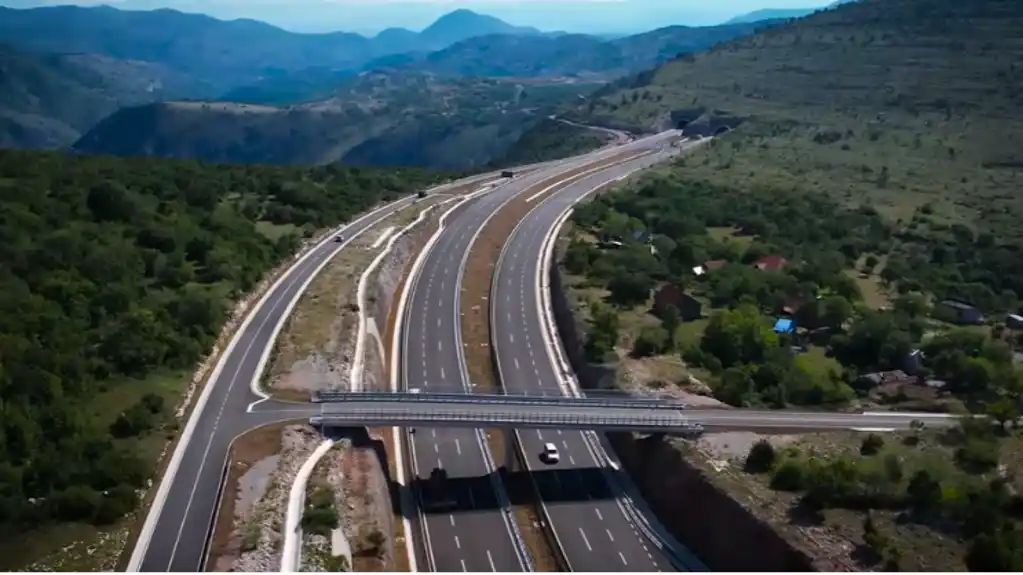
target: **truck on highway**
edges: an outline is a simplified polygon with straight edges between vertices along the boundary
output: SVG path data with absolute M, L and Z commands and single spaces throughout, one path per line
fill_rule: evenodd
M 431 473 L 426 485 L 423 501 L 425 508 L 429 510 L 442 510 L 452 508 L 456 503 L 450 492 L 447 480 L 447 471 L 442 468 L 434 468 Z

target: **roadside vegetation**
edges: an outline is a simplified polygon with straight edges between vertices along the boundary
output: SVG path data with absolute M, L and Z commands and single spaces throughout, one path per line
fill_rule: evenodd
M 498 159 L 493 162 L 494 167 L 502 167 L 522 165 L 562 158 L 584 153 L 598 148 L 607 143 L 609 137 L 595 131 L 545 118 L 538 121 L 524 132 L 520 138 Z
M 589 124 L 621 126 L 637 130 L 679 126 L 706 135 L 731 126 L 729 138 L 685 157 L 679 167 L 696 179 L 745 188 L 767 186 L 829 196 L 844 205 L 871 205 L 893 222 L 924 218 L 938 225 L 973 224 L 1000 240 L 1019 239 L 1023 201 L 1016 191 L 1023 158 L 1023 118 L 1019 113 L 1023 89 L 1023 49 L 1017 41 L 1023 21 L 1023 4 L 1012 0 L 866 0 L 854 2 L 720 45 L 701 53 L 683 55 L 658 68 L 616 83 L 576 108 L 573 119 Z
M 413 170 L 387 171 L 336 167 L 302 168 L 209 165 L 193 162 L 74 157 L 50 153 L 0 152 L 0 261 L 0 310 L 0 406 L 0 533 L 4 542 L 4 566 L 17 569 L 45 554 L 47 545 L 29 545 L 26 539 L 49 541 L 54 547 L 70 543 L 36 531 L 69 524 L 103 526 L 113 524 L 135 508 L 167 440 L 177 428 L 174 412 L 194 365 L 211 348 L 234 302 L 258 284 L 262 277 L 320 229 L 341 222 L 383 200 L 393 199 L 439 179 L 441 174 Z
M 1023 566 L 1023 548 L 1020 541 L 1018 479 L 1021 442 L 1018 431 L 974 419 L 954 429 L 931 431 L 922 428 L 899 434 L 814 435 L 787 446 L 777 448 L 766 438 L 753 445 L 743 463 L 746 473 L 775 493 L 776 499 L 795 521 L 832 528 L 856 544 L 854 554 L 864 566 L 891 571 L 992 571 L 1019 571 Z
M 913 570 L 1019 570 L 1023 549 L 1018 510 L 1020 435 L 1014 424 L 1023 409 L 1023 335 L 1019 318 L 1023 295 L 1023 237 L 1017 224 L 1023 213 L 1018 188 L 1023 121 L 1018 112 L 1023 89 L 1018 34 L 1023 5 L 1005 0 L 861 0 L 690 55 L 606 88 L 570 116 L 582 122 L 634 129 L 682 127 L 691 135 L 720 137 L 621 191 L 608 193 L 577 210 L 559 248 L 568 298 L 575 310 L 586 361 L 613 369 L 617 386 L 686 394 L 694 404 L 719 402 L 738 407 L 919 410 L 989 415 L 991 425 L 974 422 L 943 432 L 919 427 L 909 433 L 846 433 L 760 438 L 750 433 L 707 434 L 694 449 L 675 443 L 710 480 L 782 533 L 815 540 L 802 548 L 859 568 Z M 733 474 L 726 459 L 747 471 Z
M 1023 375 L 1013 364 L 1013 350 L 1023 345 L 1023 333 L 1005 327 L 1006 312 L 1017 310 L 1016 294 L 1023 292 L 1014 246 L 988 237 L 976 237 L 966 227 L 945 228 L 919 225 L 910 230 L 886 221 L 869 206 L 846 208 L 826 198 L 768 189 L 750 190 L 723 187 L 667 173 L 642 180 L 633 190 L 606 194 L 578 209 L 572 217 L 574 236 L 564 253 L 564 267 L 584 290 L 590 322 L 585 348 L 589 362 L 617 361 L 618 346 L 634 358 L 675 354 L 708 382 L 715 397 L 734 406 L 847 405 L 854 402 L 899 404 L 930 398 L 929 409 L 986 411 L 1006 420 L 1019 413 Z M 990 325 L 954 326 L 941 313 L 940 299 L 971 296 L 991 319 Z M 659 309 L 658 297 L 672 288 L 686 295 Z M 886 303 L 876 310 L 863 298 L 865 289 L 883 295 Z M 871 381 L 871 374 L 899 371 L 906 376 L 896 381 Z M 778 320 L 791 322 L 792 329 L 778 328 Z M 925 259 L 919 255 L 937 252 L 943 257 Z M 856 282 L 865 275 L 871 283 Z

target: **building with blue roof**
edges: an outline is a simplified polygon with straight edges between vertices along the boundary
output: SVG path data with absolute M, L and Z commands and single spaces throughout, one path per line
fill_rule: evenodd
M 777 333 L 793 333 L 795 329 L 795 325 L 793 320 L 788 318 L 779 318 L 774 326 L 773 331 Z

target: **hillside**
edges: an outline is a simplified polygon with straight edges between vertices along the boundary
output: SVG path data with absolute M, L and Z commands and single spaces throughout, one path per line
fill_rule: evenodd
M 235 87 L 257 81 L 265 75 L 321 67 L 339 71 L 356 70 L 372 59 L 399 52 L 435 50 L 476 35 L 493 34 L 535 34 L 536 30 L 514 27 L 494 18 L 462 9 L 444 16 L 421 33 L 391 30 L 371 38 L 351 33 L 302 34 L 289 32 L 262 22 L 243 20 L 224 21 L 198 14 L 188 14 L 166 9 L 147 11 L 123 11 L 107 6 L 94 7 L 56 6 L 21 10 L 0 7 L 0 40 L 27 50 L 45 53 L 86 53 L 155 63 L 191 77 L 207 86 L 211 92 L 203 96 L 220 95 Z
M 693 55 L 686 56 L 606 90 L 591 103 L 574 111 L 576 120 L 652 130 L 674 125 L 707 134 L 742 124 L 737 131 L 711 147 L 684 160 L 686 173 L 716 183 L 745 186 L 774 186 L 828 193 L 846 203 L 868 202 L 895 220 L 927 219 L 937 224 L 959 221 L 983 222 L 986 232 L 1018 236 L 1023 199 L 1016 191 L 1023 162 L 1023 68 L 1023 44 L 1018 33 L 1023 27 L 1023 3 L 1006 0 L 981 0 L 965 3 L 948 0 L 866 0 L 850 3 Z
M 703 50 L 716 44 L 749 34 L 772 23 L 700 27 L 671 26 L 644 33 L 607 41 L 594 36 L 579 34 L 568 34 L 541 36 L 515 35 L 497 35 L 477 36 L 425 55 L 412 55 L 405 63 L 396 63 L 400 68 L 420 70 L 442 75 L 459 76 L 526 77 L 575 76 L 607 79 L 651 68 L 681 53 Z M 389 65 L 386 60 L 369 62 L 366 67 Z
M 197 362 L 212 346 L 233 303 L 317 230 L 340 223 L 383 200 L 393 199 L 438 180 L 442 175 L 414 170 L 388 171 L 331 167 L 314 169 L 212 165 L 193 162 L 71 157 L 58 153 L 0 151 L 0 322 L 0 400 L 4 412 L 0 454 L 0 569 L 22 571 L 41 554 L 66 554 L 69 537 L 83 537 L 94 526 L 110 526 L 138 505 L 137 492 L 153 477 L 156 460 L 177 423 L 174 414 Z
M 727 25 L 730 24 L 751 23 L 771 19 L 781 19 L 800 18 L 813 13 L 817 10 L 812 8 L 780 9 L 767 8 L 753 11 L 730 19 L 723 24 Z
M 98 121 L 121 107 L 151 102 L 164 98 L 176 98 L 191 93 L 201 92 L 201 88 L 190 82 L 188 78 L 151 63 L 121 60 L 95 55 L 38 56 L 0 44 L 0 148 L 44 148 L 68 146 Z
M 174 102 L 124 109 L 101 122 L 74 145 L 77 152 L 135 156 L 161 156 L 250 163 L 327 163 L 337 161 L 374 165 L 408 165 L 460 169 L 484 166 L 511 145 L 531 122 L 593 87 L 580 84 L 539 84 L 533 85 L 485 79 L 442 79 L 428 74 L 382 73 L 363 73 L 325 100 L 281 108 L 230 103 Z
M 478 36 L 495 35 L 516 35 L 537 36 L 542 34 L 536 28 L 514 26 L 494 17 L 477 13 L 467 9 L 458 9 L 442 16 L 418 34 L 418 49 L 440 49 L 457 42 Z

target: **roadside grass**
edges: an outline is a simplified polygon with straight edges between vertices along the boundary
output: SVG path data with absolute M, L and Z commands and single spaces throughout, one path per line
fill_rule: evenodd
M 256 221 L 256 230 L 272 241 L 294 232 L 299 228 L 292 224 L 275 224 L 270 221 Z
M 441 200 L 437 196 L 420 201 L 382 220 L 361 235 L 332 259 L 313 281 L 297 303 L 275 343 L 271 364 L 264 377 L 269 392 L 277 398 L 295 401 L 307 401 L 311 390 L 320 382 L 286 381 L 298 362 L 316 359 L 326 363 L 326 367 L 335 381 L 346 381 L 348 376 L 346 369 L 352 360 L 349 354 L 355 349 L 346 349 L 358 323 L 359 306 L 356 294 L 360 277 L 384 248 L 391 237 L 416 219 L 423 210 Z M 371 246 L 390 228 L 390 235 L 375 250 Z
M 750 245 L 755 237 L 748 235 L 739 235 L 739 230 L 734 227 L 712 227 L 708 229 L 708 234 L 717 241 L 724 243 L 732 243 L 744 249 Z
M 846 270 L 846 274 L 853 279 L 860 291 L 865 304 L 872 309 L 880 309 L 890 303 L 890 296 L 879 275 L 886 265 L 888 257 L 884 255 L 878 257 L 878 263 L 873 269 L 868 271 L 865 263 L 868 256 L 865 254 L 858 259 L 854 269 Z
M 807 370 L 812 375 L 816 378 L 825 379 L 829 378 L 831 374 L 841 374 L 843 369 L 840 363 L 833 358 L 828 356 L 825 349 L 817 346 L 809 346 L 808 351 L 797 354 L 797 359 Z
M 954 14 L 965 6 L 952 0 L 864 1 L 823 12 L 683 58 L 673 60 L 626 89 L 609 92 L 579 108 L 578 120 L 652 127 L 674 111 L 696 111 L 745 123 L 719 140 L 681 159 L 676 165 L 694 179 L 754 190 L 769 187 L 825 194 L 851 205 L 871 205 L 892 220 L 908 220 L 916 209 L 928 203 L 950 220 L 974 224 L 996 234 L 1019 239 L 1023 198 L 1017 193 L 1019 152 L 1023 123 L 1018 112 L 1019 79 L 1006 71 L 1009 62 L 1019 61 L 1021 47 L 1016 41 L 1020 15 L 1011 2 L 970 5 L 970 26 L 949 27 L 941 17 L 927 18 L 921 14 Z M 977 93 L 987 94 L 978 106 Z
M 133 514 L 108 527 L 98 527 L 86 524 L 64 523 L 42 527 L 22 535 L 0 541 L 0 569 L 104 571 L 114 570 L 135 516 Z M 105 428 L 114 422 L 119 414 L 139 402 L 144 395 L 153 393 L 164 399 L 164 409 L 154 422 L 153 428 L 139 437 L 114 441 L 131 447 L 143 456 L 147 468 L 155 469 L 162 452 L 177 430 L 174 412 L 189 382 L 190 374 L 184 372 L 165 371 L 154 373 L 142 380 L 126 378 L 107 382 L 105 389 L 90 399 L 87 412 L 92 422 Z
M 789 447 L 779 449 L 781 459 L 794 458 L 803 461 L 811 459 L 831 461 L 844 457 L 858 460 L 876 473 L 884 473 L 887 459 L 898 459 L 903 471 L 902 488 L 917 470 L 927 470 L 948 485 L 984 481 L 998 475 L 1015 478 L 1022 467 L 1023 441 L 1018 432 L 1011 434 L 1002 441 L 1001 460 L 1004 469 L 979 474 L 966 472 L 955 463 L 958 444 L 950 439 L 946 431 L 926 430 L 920 433 L 904 432 L 879 434 L 885 442 L 876 455 L 863 456 L 859 451 L 867 433 L 845 432 L 804 435 Z M 963 571 L 965 545 L 953 534 L 943 533 L 941 529 L 907 520 L 898 511 L 874 510 L 871 513 L 883 533 L 887 534 L 901 553 L 900 571 Z M 863 512 L 846 509 L 826 509 L 817 525 L 825 528 L 858 545 L 863 545 L 863 524 L 867 514 Z M 758 491 L 773 493 L 782 509 L 786 509 L 795 524 L 809 520 L 800 513 L 797 506 L 798 495 L 774 490 L 769 487 L 770 475 L 747 475 Z M 741 468 L 741 460 L 735 464 Z

